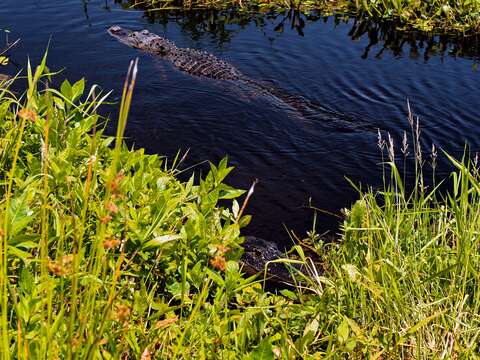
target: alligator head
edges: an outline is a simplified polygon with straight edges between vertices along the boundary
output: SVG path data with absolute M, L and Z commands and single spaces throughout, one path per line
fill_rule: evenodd
M 116 25 L 108 28 L 108 33 L 123 43 L 129 46 L 160 55 L 167 55 L 173 51 L 176 47 L 172 42 L 166 39 L 148 31 L 149 30 L 133 31 Z

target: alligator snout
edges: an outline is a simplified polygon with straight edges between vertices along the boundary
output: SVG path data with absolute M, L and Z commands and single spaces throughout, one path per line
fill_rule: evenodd
M 131 30 L 120 27 L 122 26 L 115 25 L 108 28 L 107 32 L 113 37 L 125 44 L 134 47 L 138 47 L 138 43 L 143 39 L 137 39 L 137 32 L 134 32 Z
M 109 29 L 110 32 L 117 32 L 121 30 L 122 28 L 120 26 L 114 25 L 115 26 L 111 26 Z

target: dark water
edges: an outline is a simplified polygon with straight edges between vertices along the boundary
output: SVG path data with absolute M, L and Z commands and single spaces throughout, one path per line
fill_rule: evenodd
M 297 14 L 239 15 L 211 12 L 147 13 L 125 9 L 111 1 L 51 0 L 3 0 L 0 9 L 0 27 L 11 29 L 10 38 L 22 38 L 21 44 L 11 53 L 15 62 L 0 72 L 14 73 L 26 63 L 27 54 L 34 62 L 39 61 L 51 36 L 48 64 L 52 70 L 65 68 L 59 79 L 66 77 L 73 81 L 85 76 L 90 85 L 97 83 L 107 90 L 114 89 L 113 98 L 118 99 L 120 87 L 129 62 L 134 57 L 140 57 L 140 71 L 128 129 L 130 142 L 151 152 L 174 156 L 179 149 L 191 149 L 187 166 L 207 160 L 218 161 L 227 153 L 236 169 L 229 181 L 246 189 L 256 177 L 260 181 L 249 208 L 255 219 L 246 231 L 278 242 L 287 237 L 283 225 L 301 235 L 311 227 L 312 211 L 306 208 L 310 201 L 316 207 L 337 213 L 355 199 L 355 194 L 343 176 L 374 185 L 379 183 L 381 171 L 376 131 L 354 130 L 356 121 L 390 132 L 398 145 L 406 127 L 406 99 L 409 98 L 415 113 L 420 116 L 424 146 L 430 147 L 432 142 L 454 154 L 461 154 L 466 140 L 476 152 L 480 144 L 479 94 L 477 90 L 479 77 L 476 67 L 480 46 L 476 38 L 449 38 L 396 32 L 387 24 L 378 24 L 359 19 L 342 20 Z M 267 81 L 293 94 L 302 96 L 327 108 L 344 114 L 348 121 L 338 122 L 322 116 L 307 119 L 295 116 L 289 108 L 264 96 L 255 96 L 234 84 L 190 77 L 173 69 L 170 64 L 122 45 L 107 34 L 105 29 L 114 24 L 137 29 L 147 28 L 176 42 L 178 46 L 201 48 L 229 61 L 252 78 Z M 335 217 L 321 215 L 318 230 L 335 229 L 339 222 Z

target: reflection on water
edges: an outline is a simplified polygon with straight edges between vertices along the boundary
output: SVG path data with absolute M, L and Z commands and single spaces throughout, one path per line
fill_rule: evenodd
M 367 58 L 371 49 L 374 57 L 380 58 L 385 50 L 390 51 L 396 56 L 401 55 L 403 51 L 407 52 L 410 58 L 415 59 L 423 58 L 424 61 L 428 61 L 431 57 L 438 56 L 443 57 L 446 55 L 471 58 L 478 62 L 480 51 L 480 36 L 468 36 L 434 35 L 421 32 L 408 32 L 397 30 L 399 25 L 393 21 L 378 22 L 370 19 L 364 16 L 354 18 L 352 27 L 349 34 L 353 41 L 366 36 L 370 40 L 362 57 Z
M 210 10 L 181 10 L 177 9 L 152 11 L 144 8 L 144 16 L 149 22 L 167 25 L 170 21 L 178 24 L 194 39 L 198 40 L 202 36 L 206 34 L 213 35 L 219 44 L 230 42 L 232 37 L 238 32 L 238 28 L 244 28 L 253 23 L 260 31 L 264 30 L 266 22 L 275 21 L 274 31 L 280 33 L 291 30 L 301 36 L 305 36 L 304 29 L 310 24 L 320 21 L 326 22 L 331 21 L 336 25 L 342 24 L 351 24 L 351 28 L 347 35 L 353 40 L 368 38 L 369 42 L 361 55 L 362 59 L 369 56 L 381 57 L 385 51 L 390 51 L 395 57 L 407 53 L 411 59 L 422 59 L 426 61 L 435 56 L 443 57 L 447 55 L 473 59 L 476 63 L 480 57 L 480 35 L 469 36 L 449 35 L 438 35 L 417 31 L 405 31 L 401 29 L 401 24 L 395 21 L 380 21 L 369 16 L 361 14 L 355 17 L 340 15 L 326 17 L 319 12 L 313 11 L 307 14 L 294 10 L 287 10 L 283 12 L 249 13 L 232 10 L 228 11 Z M 131 9 L 134 5 L 134 1 L 114 0 L 126 9 Z M 142 5 L 136 5 L 135 8 L 142 9 Z

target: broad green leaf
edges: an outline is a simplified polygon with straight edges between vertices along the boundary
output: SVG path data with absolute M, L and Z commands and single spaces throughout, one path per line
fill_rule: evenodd
M 74 84 L 73 83 L 72 90 L 72 98 L 71 100 L 73 101 L 77 99 L 83 95 L 85 86 L 85 80 L 82 78 Z
M 144 245 L 146 248 L 151 247 L 157 247 L 169 242 L 172 241 L 181 239 L 183 237 L 179 234 L 166 234 L 164 235 L 158 236 L 151 240 L 146 242 Z
M 349 337 L 349 325 L 347 319 L 344 317 L 341 322 L 337 329 L 337 338 L 338 342 L 342 344 L 346 343 Z
M 64 95 L 68 100 L 72 100 L 73 94 L 72 87 L 69 81 L 65 79 L 61 86 L 60 90 L 63 96 Z
M 251 354 L 250 352 L 249 359 L 254 360 L 268 360 L 273 359 L 275 358 L 272 345 L 271 344 L 269 338 L 263 338 L 254 350 L 253 350 Z

